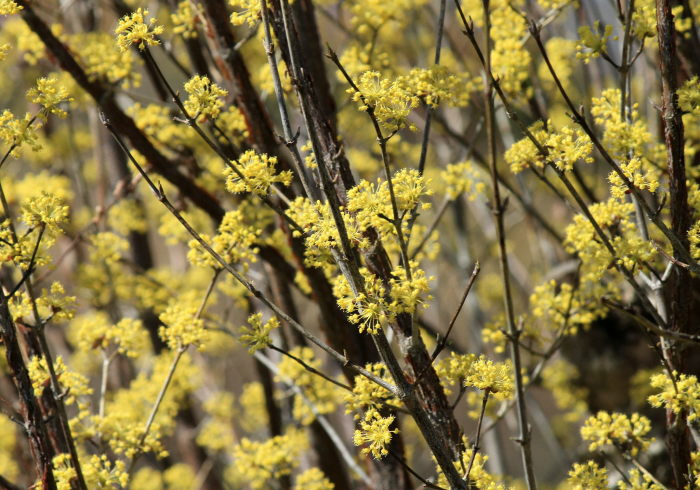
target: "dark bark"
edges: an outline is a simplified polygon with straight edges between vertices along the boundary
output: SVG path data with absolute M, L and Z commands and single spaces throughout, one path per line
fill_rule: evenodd
M 671 0 L 656 0 L 660 71 L 662 82 L 662 116 L 664 124 L 664 135 L 667 151 L 667 167 L 669 178 L 671 228 L 680 240 L 679 246 L 674 246 L 674 258 L 682 257 L 681 247 L 688 249 L 688 230 L 690 226 L 690 216 L 687 197 L 684 151 L 684 131 L 681 111 L 679 107 L 676 92 L 678 88 L 678 63 L 676 49 L 676 35 L 673 18 Z M 688 469 L 691 463 L 690 454 L 690 438 L 686 413 L 675 414 L 668 409 L 666 445 L 669 453 L 676 488 L 684 488 L 688 482 Z M 688 287 L 691 278 L 688 270 L 681 267 L 675 267 L 667 286 L 666 292 L 670 306 L 668 322 L 670 330 L 686 333 L 694 333 L 690 318 L 690 304 L 692 300 L 692 289 Z M 688 354 L 687 347 L 666 339 L 662 343 L 665 359 L 674 371 L 683 372 L 685 368 L 685 361 Z
M 47 490 L 56 490 L 56 485 L 51 462 L 54 452 L 40 407 L 34 392 L 31 380 L 24 360 L 16 333 L 15 325 L 9 310 L 7 298 L 0 290 L 0 334 L 5 350 L 7 365 L 11 372 L 11 375 L 18 392 L 23 425 L 28 437 L 30 447 L 34 460 L 38 478 Z

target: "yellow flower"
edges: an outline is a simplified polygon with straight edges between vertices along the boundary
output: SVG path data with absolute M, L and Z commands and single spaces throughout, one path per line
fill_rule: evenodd
M 244 178 L 242 178 L 231 168 L 227 167 L 225 171 L 226 181 L 226 188 L 229 192 L 234 193 L 251 192 L 258 195 L 268 195 L 270 186 L 278 182 L 286 186 L 290 185 L 292 180 L 292 173 L 289 171 L 285 171 L 275 174 L 275 167 L 277 163 L 277 158 L 263 153 L 259 154 L 252 150 L 248 150 L 240 156 L 238 160 L 232 162 L 232 164 Z
M 382 417 L 376 409 L 372 408 L 366 411 L 364 418 L 360 423 L 361 429 L 355 430 L 353 438 L 355 446 L 360 446 L 368 443 L 370 445 L 362 448 L 361 453 L 366 454 L 371 453 L 375 459 L 380 459 L 387 455 L 388 451 L 387 447 L 391 441 L 393 435 L 399 432 L 398 428 L 390 429 L 389 428 L 395 420 L 395 416 Z
M 569 477 L 567 482 L 571 490 L 604 490 L 608 489 L 607 472 L 605 468 L 592 461 L 588 461 L 584 464 L 575 463 L 569 473 Z
M 55 75 L 38 79 L 34 88 L 30 89 L 27 93 L 27 97 L 30 102 L 41 105 L 43 109 L 42 112 L 44 117 L 49 114 L 54 114 L 61 118 L 65 118 L 68 114 L 58 106 L 62 104 L 73 100 L 64 86 L 58 85 L 58 80 Z
M 138 10 L 121 18 L 115 31 L 117 35 L 117 44 L 122 51 L 127 50 L 133 43 L 141 50 L 148 46 L 161 44 L 156 37 L 164 32 L 164 26 L 156 25 L 156 21 L 153 17 L 146 24 L 145 19 L 148 15 L 148 11 L 138 7 Z
M 159 334 L 172 350 L 183 348 L 192 345 L 199 347 L 206 340 L 207 334 L 203 320 L 197 316 L 199 308 L 199 300 L 195 294 L 187 294 L 171 300 L 166 309 L 159 317 L 164 324 L 159 330 Z
M 241 331 L 240 341 L 248 347 L 248 351 L 251 355 L 258 350 L 265 348 L 271 343 L 270 332 L 279 326 L 279 322 L 276 317 L 271 317 L 264 325 L 262 322 L 262 313 L 256 313 L 248 317 L 248 325 L 241 326 L 240 333 Z
M 10 15 L 18 13 L 24 7 L 19 6 L 12 0 L 0 0 L 0 15 Z
M 684 412 L 688 415 L 688 422 L 698 419 L 700 415 L 700 384 L 695 376 L 674 372 L 675 381 L 675 385 L 669 377 L 667 373 L 657 374 L 651 377 L 651 387 L 661 389 L 661 392 L 653 395 L 648 398 L 649 403 L 654 407 L 664 407 L 677 414 Z
M 36 197 L 29 199 L 27 203 L 22 206 L 22 219 L 27 226 L 34 227 L 41 225 L 45 225 L 48 231 L 54 233 L 60 231 L 60 225 L 66 223 L 68 218 L 69 207 L 63 203 L 63 201 L 54 195 L 42 190 L 41 196 Z
M 188 95 L 188 99 L 184 102 L 184 106 L 190 116 L 202 122 L 206 120 L 208 115 L 212 120 L 217 118 L 224 104 L 222 98 L 226 96 L 228 92 L 209 80 L 207 76 L 194 75 L 184 86 L 185 90 Z
M 498 400 L 504 400 L 512 397 L 514 393 L 514 376 L 512 363 L 509 359 L 504 362 L 494 362 L 482 356 L 470 364 L 469 370 L 464 382 L 465 386 L 469 386 L 477 388 L 483 391 L 487 391 Z
M 590 442 L 589 451 L 595 451 L 607 445 L 614 445 L 617 449 L 634 457 L 638 454 L 640 450 L 645 450 L 652 441 L 645 437 L 651 429 L 650 419 L 634 412 L 631 417 L 621 413 L 611 413 L 600 411 L 597 415 L 589 417 L 581 429 L 581 435 L 584 440 Z

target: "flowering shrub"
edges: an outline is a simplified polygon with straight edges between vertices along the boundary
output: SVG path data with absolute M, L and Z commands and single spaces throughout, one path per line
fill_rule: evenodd
M 88 2 L 0 1 L 0 213 L 0 487 L 55 489 L 274 489 L 313 490 L 447 488 L 678 489 L 700 487 L 698 350 L 700 302 L 700 1 L 452 0 L 213 0 Z

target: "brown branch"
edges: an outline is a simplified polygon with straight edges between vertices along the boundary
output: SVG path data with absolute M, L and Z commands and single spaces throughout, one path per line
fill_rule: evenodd
M 667 152 L 667 163 L 669 178 L 671 229 L 680 239 L 679 243 L 673 242 L 674 259 L 686 259 L 684 252 L 688 250 L 688 240 L 687 235 L 690 224 L 690 215 L 687 197 L 684 151 L 684 130 L 681 111 L 678 105 L 677 93 L 678 85 L 678 63 L 676 49 L 676 35 L 671 0 L 657 0 L 656 5 L 660 70 L 662 85 L 662 117 L 664 125 L 664 136 Z M 687 420 L 687 414 L 683 411 L 677 414 L 668 408 L 666 413 L 667 431 L 666 440 L 676 489 L 688 485 L 687 471 L 691 464 L 690 453 L 690 438 Z M 668 325 L 670 331 L 686 333 L 694 333 L 694 329 L 690 316 L 690 306 L 692 299 L 691 276 L 686 268 L 675 268 L 668 283 L 668 294 L 670 306 Z M 667 362 L 673 370 L 683 371 L 688 352 L 674 342 L 664 341 L 661 346 Z

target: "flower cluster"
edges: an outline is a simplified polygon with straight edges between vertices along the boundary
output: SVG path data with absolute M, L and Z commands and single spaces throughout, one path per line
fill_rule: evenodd
M 567 482 L 571 490 L 606 490 L 608 487 L 608 481 L 607 470 L 591 460 L 583 464 L 575 463 L 570 471 Z
M 488 393 L 498 400 L 503 400 L 512 398 L 514 391 L 514 376 L 512 363 L 509 359 L 504 362 L 494 362 L 482 356 L 480 358 L 473 361 L 470 365 L 464 381 L 465 386 L 474 387 Z
M 240 332 L 240 341 L 248 347 L 248 351 L 252 354 L 257 351 L 266 347 L 271 343 L 270 332 L 279 326 L 279 322 L 276 317 L 271 317 L 267 322 L 263 324 L 262 319 L 262 313 L 256 313 L 248 316 L 248 324 L 241 327 Z
M 168 345 L 173 350 L 185 348 L 190 345 L 200 347 L 206 340 L 208 334 L 205 328 L 204 322 L 200 317 L 199 313 L 200 307 L 195 294 L 189 294 L 172 300 L 159 318 L 164 325 L 160 327 L 159 332 L 160 336 Z
M 225 171 L 226 181 L 226 189 L 232 193 L 238 193 L 249 192 L 263 196 L 268 194 L 270 187 L 276 183 L 281 183 L 282 185 L 289 186 L 292 180 L 292 175 L 291 171 L 284 171 L 277 174 L 275 167 L 277 163 L 277 158 L 263 153 L 259 154 L 252 150 L 249 150 L 244 153 L 235 161 L 231 162 L 232 168 L 228 167 Z
M 30 89 L 27 93 L 27 97 L 30 102 L 41 105 L 42 109 L 41 117 L 45 118 L 50 114 L 54 114 L 61 118 L 65 118 L 68 114 L 59 106 L 73 100 L 64 86 L 60 85 L 56 76 L 52 76 L 38 79 L 34 88 Z
M 382 128 L 392 133 L 404 128 L 415 129 L 414 125 L 408 121 L 408 117 L 412 110 L 418 106 L 418 98 L 406 89 L 403 83 L 399 80 L 390 80 L 382 77 L 380 73 L 375 71 L 367 71 L 361 75 L 357 83 L 358 91 L 351 87 L 346 91 L 351 94 L 354 101 L 359 103 L 359 109 L 363 111 L 371 110 Z
M 510 149 L 505 153 L 505 159 L 514 173 L 518 173 L 529 167 L 540 169 L 550 162 L 562 171 L 571 171 L 576 162 L 593 163 L 592 153 L 593 145 L 589 137 L 580 129 L 574 129 L 566 126 L 556 131 L 552 129 L 551 121 L 547 122 L 547 130 L 542 122 L 538 121 L 528 128 L 540 146 L 546 148 L 547 158 L 528 137 L 524 138 L 512 145 Z
M 607 44 L 610 39 L 616 40 L 618 36 L 612 37 L 613 31 L 613 26 L 606 24 L 601 31 L 600 21 L 596 20 L 592 28 L 589 26 L 583 26 L 579 27 L 578 31 L 580 38 L 579 44 L 577 46 L 577 58 L 584 60 L 585 63 L 589 63 L 593 59 L 607 54 Z
M 647 435 L 651 429 L 651 423 L 649 419 L 636 413 L 630 416 L 620 413 L 611 413 L 600 411 L 594 416 L 589 417 L 581 429 L 581 435 L 584 440 L 590 442 L 588 451 L 595 451 L 609 445 L 614 445 L 617 449 L 634 457 L 641 451 L 645 450 L 651 442 Z
M 140 50 L 144 50 L 148 46 L 161 44 L 157 37 L 164 32 L 164 27 L 156 24 L 156 19 L 152 18 L 146 24 L 145 19 L 149 13 L 148 11 L 138 7 L 138 10 L 121 18 L 115 31 L 117 35 L 117 44 L 122 51 L 128 50 L 131 45 L 136 45 Z
M 696 376 L 674 372 L 675 385 L 667 373 L 653 375 L 651 379 L 651 386 L 656 389 L 660 389 L 660 392 L 649 397 L 648 401 L 654 407 L 664 407 L 677 414 L 686 413 L 689 421 L 697 420 L 700 416 L 700 386 Z
M 189 81 L 185 83 L 184 88 L 189 97 L 184 102 L 184 106 L 190 116 L 195 119 L 204 122 L 207 118 L 216 119 L 224 105 L 222 98 L 226 96 L 228 92 L 209 80 L 208 76 L 195 75 Z
M 261 490 L 269 487 L 270 481 L 290 474 L 300 463 L 300 454 L 307 448 L 308 440 L 301 430 L 291 429 L 285 433 L 262 442 L 253 441 L 247 438 L 243 438 L 233 451 L 234 461 L 234 467 L 238 475 L 249 484 L 253 490 Z
M 399 432 L 398 428 L 390 429 L 395 419 L 394 416 L 383 417 L 377 409 L 368 409 L 360 423 L 360 429 L 356 429 L 353 438 L 354 444 L 358 446 L 369 444 L 368 446 L 362 448 L 362 453 L 367 454 L 371 453 L 375 459 L 380 459 L 387 455 L 388 451 L 387 447 L 390 443 L 393 435 Z

